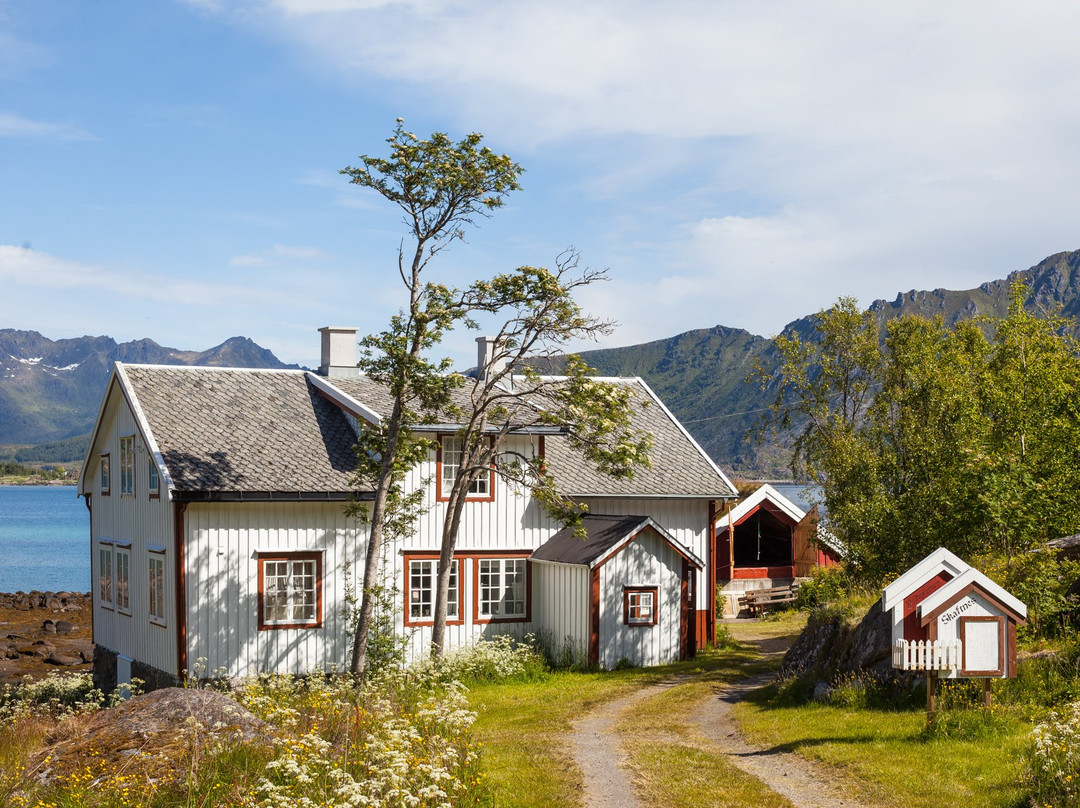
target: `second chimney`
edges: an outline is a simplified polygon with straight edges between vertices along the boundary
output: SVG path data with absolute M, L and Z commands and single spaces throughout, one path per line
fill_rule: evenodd
M 502 350 L 498 340 L 491 336 L 476 337 L 477 347 L 477 377 L 481 379 L 486 378 L 489 372 L 498 373 L 506 367 L 507 359 Z
M 324 327 L 319 329 L 321 336 L 321 362 L 318 373 L 326 377 L 349 378 L 359 378 L 359 370 L 357 364 L 357 327 Z

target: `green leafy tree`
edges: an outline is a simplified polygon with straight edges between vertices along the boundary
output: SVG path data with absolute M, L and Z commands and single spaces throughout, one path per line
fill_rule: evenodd
M 822 486 L 830 529 L 846 544 L 851 571 L 872 581 L 898 573 L 940 545 L 967 557 L 992 552 L 1008 558 L 1080 527 L 1080 509 L 1071 493 L 1080 464 L 1080 354 L 1056 317 L 1036 317 L 1023 310 L 1024 289 L 1016 286 L 1008 317 L 964 322 L 949 330 L 940 318 L 898 317 L 881 326 L 871 312 L 859 312 L 852 299 L 842 299 L 818 318 L 818 341 L 789 337 L 778 338 L 780 386 L 769 420 L 773 427 L 796 429 L 792 471 Z
M 430 414 L 448 404 L 456 377 L 447 375 L 448 362 L 434 362 L 426 355 L 464 315 L 459 294 L 449 287 L 425 281 L 423 273 L 433 257 L 464 236 L 465 227 L 498 208 L 510 192 L 519 189 L 520 165 L 482 145 L 482 135 L 472 133 L 457 143 L 438 131 L 425 140 L 406 130 L 400 117 L 389 143 L 390 157 L 360 156 L 361 166 L 342 169 L 352 183 L 373 190 L 400 208 L 411 242 L 411 251 L 399 246 L 397 271 L 409 295 L 407 307 L 394 317 L 386 330 L 364 338 L 360 371 L 386 387 L 393 401 L 390 414 L 377 425 L 364 426 L 358 444 L 357 484 L 375 489 L 372 502 L 356 504 L 352 510 L 371 522 L 362 583 L 363 596 L 353 643 L 351 672 L 363 676 L 382 553 L 388 523 L 407 522 L 414 504 L 401 489 L 405 474 L 430 450 L 430 442 L 413 431 Z
M 648 464 L 652 438 L 632 427 L 633 401 L 628 387 L 591 378 L 592 370 L 575 355 L 564 356 L 568 343 L 609 333 L 613 324 L 583 313 L 573 298 L 577 289 L 607 278 L 603 272 L 579 269 L 578 254 L 570 249 L 558 258 L 555 270 L 527 266 L 472 285 L 465 296 L 468 308 L 506 318 L 494 339 L 490 359 L 467 387 L 467 399 L 447 409 L 458 421 L 463 456 L 448 495 L 442 532 L 431 647 L 433 657 L 443 654 L 452 561 L 469 492 L 480 477 L 493 471 L 504 480 L 528 489 L 550 515 L 565 524 L 579 524 L 583 508 L 563 495 L 541 458 L 512 451 L 507 439 L 515 433 L 545 428 L 557 433 L 582 457 L 604 473 L 619 478 L 632 478 L 636 466 Z M 557 357 L 563 372 L 558 376 L 542 376 L 535 368 L 545 366 Z

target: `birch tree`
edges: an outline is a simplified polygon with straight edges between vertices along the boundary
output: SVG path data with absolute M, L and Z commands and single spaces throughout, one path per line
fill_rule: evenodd
M 1025 287 L 1014 286 L 1008 316 L 964 321 L 948 329 L 940 318 L 901 316 L 881 326 L 871 312 L 860 312 L 851 299 L 843 299 L 818 317 L 818 340 L 778 339 L 780 385 L 771 416 L 773 426 L 797 426 L 792 471 L 822 486 L 831 529 L 846 546 L 850 570 L 872 581 L 896 574 L 941 545 L 963 556 L 993 554 L 1009 560 L 1050 540 L 1080 530 L 1080 506 L 1073 492 L 1080 470 L 1080 346 L 1066 334 L 1065 323 L 1057 316 L 1037 317 L 1024 310 Z M 776 380 L 762 373 L 763 386 Z

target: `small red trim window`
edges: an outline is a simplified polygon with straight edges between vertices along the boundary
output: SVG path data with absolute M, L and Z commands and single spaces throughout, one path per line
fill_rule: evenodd
M 658 587 L 629 587 L 624 590 L 624 623 L 629 626 L 651 626 L 657 624 L 658 600 Z
M 438 559 L 413 559 L 408 561 L 408 620 L 410 624 L 430 622 L 434 619 L 435 597 L 437 582 Z M 458 621 L 460 617 L 459 560 L 455 558 L 451 563 L 451 568 L 447 602 L 447 612 L 446 616 L 448 621 Z
M 286 628 L 308 628 L 321 626 L 322 592 L 322 553 L 297 552 L 262 556 L 258 558 L 259 572 L 259 629 Z
M 440 438 L 437 461 L 438 469 L 438 487 L 437 496 L 440 501 L 444 501 L 448 498 L 457 478 L 461 472 L 462 459 L 464 452 L 463 438 L 455 435 L 445 435 Z M 470 485 L 466 495 L 467 500 L 492 501 L 494 497 L 494 468 L 485 473 L 481 473 Z
M 151 550 L 148 555 L 148 614 L 151 622 L 163 626 L 165 622 L 165 560 L 164 551 Z
M 478 618 L 482 620 L 518 620 L 527 619 L 528 613 L 527 558 L 479 558 L 477 564 L 477 583 L 478 595 L 477 606 Z
M 112 609 L 114 602 L 114 582 L 112 561 L 113 557 L 113 548 L 111 544 L 102 542 L 99 548 L 99 602 L 103 607 Z

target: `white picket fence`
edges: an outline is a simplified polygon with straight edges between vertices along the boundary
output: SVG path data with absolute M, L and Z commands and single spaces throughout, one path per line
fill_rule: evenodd
M 911 642 L 898 638 L 893 650 L 893 667 L 905 670 L 952 670 L 957 668 L 960 660 L 961 644 L 959 640 L 939 641 L 917 641 Z

